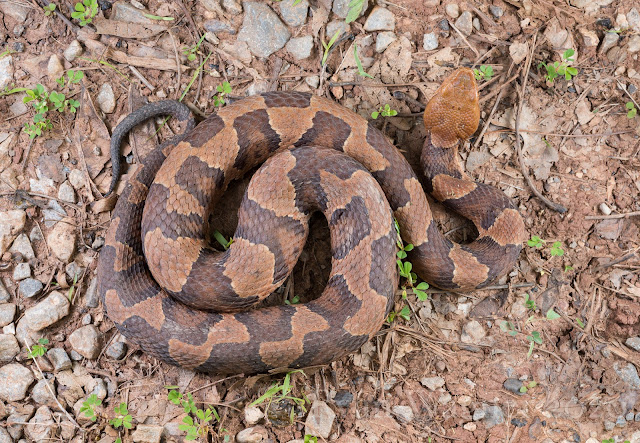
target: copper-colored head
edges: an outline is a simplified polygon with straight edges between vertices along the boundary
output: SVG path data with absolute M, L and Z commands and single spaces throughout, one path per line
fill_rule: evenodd
M 423 117 L 425 126 L 431 133 L 431 141 L 435 146 L 448 147 L 456 145 L 458 141 L 468 139 L 476 130 L 479 123 L 479 108 L 477 87 L 473 71 L 468 68 L 459 68 L 447 77 L 435 94 L 427 104 Z

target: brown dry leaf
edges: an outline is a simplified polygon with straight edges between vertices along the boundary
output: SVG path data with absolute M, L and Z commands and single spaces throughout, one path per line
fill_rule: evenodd
M 626 288 L 630 295 L 640 298 L 640 286 L 636 286 L 630 285 L 630 286 Z
M 93 20 L 98 34 L 105 34 L 123 38 L 142 39 L 150 38 L 167 30 L 166 26 L 159 24 L 133 23 L 123 21 L 100 19 Z
M 75 134 L 79 149 L 81 150 L 80 157 L 85 162 L 90 178 L 93 179 L 100 173 L 109 159 L 109 147 L 110 135 L 104 123 L 98 115 L 90 95 L 83 87 L 81 94 L 80 102 L 81 104 L 76 117 L 74 127 Z
M 52 179 L 55 183 L 61 183 L 65 180 L 65 176 L 62 163 L 60 159 L 60 155 L 56 154 L 54 155 L 42 155 L 38 157 L 38 168 L 44 177 Z

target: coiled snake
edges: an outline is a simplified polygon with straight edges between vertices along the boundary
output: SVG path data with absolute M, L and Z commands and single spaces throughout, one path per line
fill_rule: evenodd
M 107 314 L 125 336 L 162 361 L 187 368 L 216 373 L 256 373 L 278 368 L 294 368 L 328 363 L 357 349 L 381 327 L 392 305 L 397 282 L 394 216 L 398 221 L 403 240 L 415 246 L 408 257 L 420 277 L 439 288 L 465 291 L 486 286 L 513 267 L 525 236 L 524 222 L 511 201 L 497 188 L 474 182 L 463 173 L 457 161 L 458 144 L 476 131 L 479 120 L 478 92 L 472 71 L 463 67 L 448 77 L 426 107 L 424 118 L 427 134 L 421 160 L 430 194 L 472 221 L 480 234 L 471 244 L 454 244 L 438 231 L 422 187 L 405 158 L 365 119 L 328 99 L 297 92 L 274 92 L 243 99 L 225 107 L 191 130 L 192 123 L 182 105 L 168 101 L 147 105 L 128 116 L 115 130 L 112 139 L 113 189 L 119 175 L 119 144 L 130 128 L 150 117 L 167 114 L 190 122 L 189 130 L 178 139 L 160 146 L 147 156 L 127 184 L 116 205 L 98 265 L 99 289 Z M 289 276 L 307 238 L 309 215 L 316 210 L 324 212 L 331 231 L 332 269 L 327 287 L 318 299 L 302 305 L 288 305 L 243 311 L 271 293 Z M 207 245 L 208 217 L 228 183 L 266 161 L 250 182 L 239 212 L 239 224 L 230 249 L 221 253 Z

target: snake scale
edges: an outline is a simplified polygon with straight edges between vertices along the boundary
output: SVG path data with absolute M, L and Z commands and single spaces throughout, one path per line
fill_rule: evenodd
M 419 276 L 434 286 L 452 291 L 466 291 L 486 286 L 513 267 L 525 236 L 524 222 L 510 199 L 496 188 L 475 182 L 464 174 L 457 160 L 458 145 L 474 133 L 479 123 L 478 93 L 472 71 L 462 67 L 447 78 L 427 105 L 424 116 L 427 135 L 421 157 L 427 190 L 439 201 L 473 221 L 480 235 L 470 244 L 454 244 L 438 231 L 421 184 L 405 158 L 377 129 L 355 113 L 327 99 L 301 92 L 273 92 L 245 98 L 226 106 L 195 127 L 183 105 L 170 101 L 149 104 L 132 113 L 115 129 L 112 139 L 113 189 L 119 176 L 119 144 L 130 128 L 151 117 L 169 114 L 189 124 L 186 133 L 152 151 L 129 179 L 115 207 L 98 264 L 99 290 L 106 312 L 122 334 L 153 356 L 177 366 L 219 374 L 252 373 L 325 364 L 356 350 L 380 329 L 392 305 L 397 282 L 394 216 L 404 241 L 415 245 L 408 258 Z M 300 305 L 287 305 L 248 310 L 282 284 L 292 270 L 307 238 L 309 217 L 313 211 L 322 211 L 330 227 L 332 268 L 328 283 L 319 299 Z M 209 214 L 229 183 L 262 164 L 248 186 L 239 210 L 239 223 L 230 248 L 222 253 L 212 249 L 207 240 Z

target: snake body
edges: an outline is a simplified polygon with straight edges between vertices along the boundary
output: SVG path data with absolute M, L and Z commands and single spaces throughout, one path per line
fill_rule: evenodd
M 356 350 L 380 328 L 392 305 L 397 279 L 393 217 L 397 219 L 403 240 L 415 246 L 408 257 L 420 277 L 439 288 L 462 291 L 486 286 L 513 267 L 525 235 L 524 223 L 513 203 L 498 189 L 475 182 L 464 174 L 457 162 L 457 145 L 476 131 L 479 118 L 477 89 L 471 70 L 459 69 L 445 81 L 424 110 L 427 134 L 421 160 L 430 194 L 472 221 L 480 234 L 474 242 L 464 245 L 451 242 L 438 231 L 422 187 L 407 161 L 382 133 L 357 114 L 329 100 L 300 92 L 274 92 L 246 98 L 227 106 L 179 138 L 150 152 L 128 182 L 116 205 L 98 265 L 99 291 L 108 315 L 125 336 L 159 359 L 187 368 L 216 373 L 256 373 L 278 368 L 294 368 L 327 363 Z M 243 311 L 271 293 L 289 276 L 307 238 L 309 215 L 316 210 L 324 213 L 331 231 L 332 272 L 322 297 L 304 305 L 280 306 Z M 229 183 L 259 165 L 241 204 L 238 227 L 230 248 L 222 253 L 209 248 L 207 238 L 209 213 Z M 136 124 L 152 116 L 169 113 L 184 121 L 188 118 L 175 102 L 147 105 L 126 118 L 114 131 L 112 146 L 115 185 L 121 138 Z

